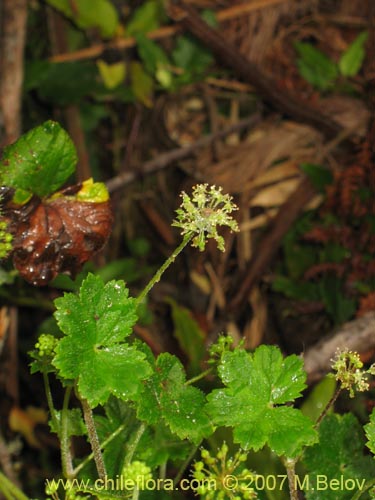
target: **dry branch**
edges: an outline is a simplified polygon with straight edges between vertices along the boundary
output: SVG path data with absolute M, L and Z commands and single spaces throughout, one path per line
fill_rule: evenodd
M 226 39 L 216 30 L 211 28 L 198 14 L 194 9 L 184 3 L 178 3 L 178 7 L 171 9 L 171 15 L 180 22 L 183 27 L 189 31 L 216 55 L 217 59 L 227 67 L 232 69 L 237 75 L 253 86 L 262 98 L 273 105 L 280 111 L 290 116 L 294 120 L 309 124 L 317 128 L 328 138 L 333 138 L 342 130 L 341 126 L 329 117 L 324 115 L 317 109 L 313 107 L 307 102 L 301 100 L 278 86 L 276 82 L 271 78 L 257 65 L 247 59 Z
M 131 48 L 136 45 L 136 41 L 134 37 L 129 37 L 120 39 L 107 43 L 97 44 L 90 47 L 73 52 L 56 55 L 50 58 L 50 62 L 69 62 L 99 57 L 107 50 L 123 50 Z M 254 11 L 274 5 L 285 3 L 286 0 L 258 0 L 230 7 L 217 12 L 216 14 L 218 22 L 221 22 L 236 18 Z M 172 26 L 165 26 L 150 32 L 146 36 L 152 40 L 159 40 L 173 36 L 182 31 L 180 25 L 174 25 Z
M 138 177 L 155 172 L 164 168 L 174 162 L 179 161 L 195 154 L 200 148 L 205 147 L 211 144 L 215 141 L 240 130 L 256 125 L 260 120 L 260 114 L 253 114 L 250 118 L 244 119 L 214 134 L 202 138 L 191 145 L 179 148 L 177 148 L 161 154 L 152 160 L 145 162 L 141 169 L 137 172 L 130 171 L 115 177 L 107 181 L 106 185 L 109 192 L 112 193 L 132 182 Z
M 331 370 L 331 360 L 334 356 L 337 349 L 343 350 L 347 349 L 361 353 L 364 353 L 375 348 L 375 313 L 371 312 L 362 317 L 346 323 L 328 339 L 323 339 L 317 344 L 306 351 L 303 356 L 305 367 L 308 377 L 308 382 L 315 382 L 321 378 Z

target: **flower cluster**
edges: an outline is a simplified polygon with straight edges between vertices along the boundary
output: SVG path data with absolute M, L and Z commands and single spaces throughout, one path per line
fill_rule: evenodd
M 217 226 L 225 226 L 229 227 L 231 231 L 238 231 L 238 223 L 229 215 L 234 211 L 239 209 L 233 202 L 231 196 L 222 194 L 222 188 L 217 188 L 204 183 L 193 187 L 193 192 L 191 197 L 184 192 L 181 193 L 182 201 L 181 207 L 176 210 L 177 216 L 172 225 L 182 228 L 182 235 L 192 238 L 192 246 L 198 247 L 200 251 L 204 250 L 207 239 L 212 238 L 217 242 L 218 247 L 221 251 L 225 251 L 223 237 L 218 234 L 217 230 Z
M 228 497 L 231 500 L 249 500 L 258 498 L 256 491 L 249 487 L 250 479 L 254 474 L 243 465 L 247 458 L 247 454 L 241 450 L 237 451 L 234 457 L 227 456 L 229 449 L 225 442 L 217 452 L 216 456 L 212 456 L 208 450 L 204 449 L 201 450 L 201 460 L 194 463 L 192 477 L 202 484 L 197 488 L 196 493 L 206 500 L 223 500 Z M 211 487 L 214 483 L 215 487 Z
M 7 257 L 7 255 L 11 252 L 12 248 L 12 240 L 13 238 L 11 234 L 7 231 L 8 227 L 8 223 L 4 220 L 0 220 L 0 259 Z
M 347 350 L 342 351 L 338 350 L 335 359 L 332 360 L 332 369 L 336 372 L 335 377 L 338 382 L 340 382 L 342 389 L 347 389 L 351 398 L 355 396 L 355 391 L 363 392 L 369 390 L 369 385 L 367 381 L 367 375 L 375 375 L 375 364 L 371 365 L 368 370 L 363 370 L 363 364 L 358 353 Z
M 55 353 L 55 349 L 57 345 L 58 341 L 53 335 L 49 334 L 41 334 L 38 339 L 37 343 L 35 344 L 35 348 L 36 348 L 40 357 L 53 357 Z

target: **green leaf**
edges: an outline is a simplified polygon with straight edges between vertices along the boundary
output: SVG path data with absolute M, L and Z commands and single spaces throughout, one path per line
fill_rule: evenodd
M 195 39 L 187 35 L 184 35 L 177 38 L 176 45 L 172 53 L 172 58 L 175 65 L 183 69 L 184 73 L 180 79 L 184 82 L 189 82 L 206 71 L 213 61 L 212 54 L 202 45 Z
M 375 456 L 375 409 L 373 409 L 371 414 L 370 417 L 370 422 L 364 426 L 365 433 L 368 440 L 366 444 L 370 450 Z
M 55 316 L 59 326 L 66 336 L 61 339 L 56 349 L 54 363 L 61 377 L 69 379 L 78 379 L 78 388 L 81 395 L 94 407 L 107 401 L 111 394 L 125 400 L 135 397 L 140 389 L 142 382 L 152 372 L 145 358 L 145 354 L 123 340 L 131 334 L 136 319 L 136 301 L 128 296 L 128 291 L 122 281 L 112 281 L 106 284 L 97 276 L 89 274 L 82 284 L 78 295 L 68 293 L 55 301 L 56 309 Z
M 130 63 L 131 87 L 136 98 L 141 102 L 147 107 L 152 107 L 153 103 L 152 100 L 152 96 L 154 85 L 153 80 L 144 70 L 141 64 L 134 61 Z
M 330 273 L 324 275 L 322 279 L 319 283 L 319 287 L 321 298 L 323 301 L 327 311 L 332 318 L 335 324 L 341 324 L 350 319 L 354 314 L 356 310 L 356 302 L 351 298 L 346 297 L 343 293 L 344 285 L 343 280 Z
M 351 484 L 358 480 L 357 486 L 365 483 L 367 479 L 373 478 L 375 474 L 375 462 L 368 456 L 364 456 L 363 451 L 365 441 L 362 429 L 356 418 L 351 414 L 340 415 L 332 414 L 325 417 L 319 427 L 319 443 L 312 447 L 305 450 L 303 462 L 308 471 L 309 487 L 304 490 L 308 500 L 321 500 L 323 491 L 316 488 L 322 478 L 328 482 L 336 480 L 336 484 L 341 484 L 341 481 L 351 480 Z M 324 492 L 324 500 L 342 500 L 351 499 L 356 491 L 338 487 L 334 489 L 327 486 Z
M 139 33 L 146 33 L 150 31 L 154 30 L 160 27 L 161 22 L 165 19 L 165 15 L 162 3 L 158 0 L 148 0 L 141 5 L 135 12 L 133 16 L 129 22 L 126 27 L 126 32 L 128 36 L 133 36 Z
M 317 283 L 311 283 L 306 281 L 300 282 L 291 279 L 284 276 L 276 276 L 272 283 L 272 289 L 277 292 L 284 294 L 286 297 L 297 300 L 314 301 L 319 300 L 319 287 Z
M 169 461 L 185 460 L 191 451 L 192 445 L 188 440 L 182 441 L 174 434 L 170 430 L 167 426 L 160 422 L 154 427 L 148 427 L 141 439 L 136 454 L 136 458 L 147 463 L 147 465 L 153 469 L 167 463 Z
M 294 45 L 300 57 L 297 60 L 297 64 L 300 74 L 311 84 L 318 89 L 325 90 L 332 86 L 338 75 L 338 69 L 335 63 L 319 50 L 307 43 L 299 42 L 295 42 Z
M 364 45 L 367 40 L 368 36 L 368 31 L 359 34 L 357 37 L 348 48 L 342 55 L 339 61 L 338 66 L 341 74 L 346 77 L 352 77 L 356 75 L 359 71 L 363 63 L 365 56 L 365 50 Z
M 303 361 L 295 355 L 283 359 L 280 350 L 273 346 L 261 346 L 252 354 L 240 349 L 223 354 L 218 374 L 227 388 L 214 390 L 208 397 L 208 410 L 216 424 L 234 428 L 234 440 L 245 449 L 252 448 L 259 451 L 266 443 L 277 455 L 298 456 L 303 446 L 310 445 L 316 441 L 316 433 L 313 428 L 312 421 L 303 415 L 299 410 L 286 406 L 278 406 L 292 401 L 301 395 L 301 391 L 306 387 L 305 383 L 306 375 L 302 368 Z
M 166 301 L 172 306 L 172 317 L 174 325 L 174 335 L 177 339 L 182 350 L 187 356 L 189 360 L 189 373 L 196 374 L 201 371 L 200 364 L 205 354 L 204 334 L 197 323 L 193 318 L 190 311 L 188 309 L 178 305 L 173 299 L 170 298 Z
M 320 192 L 324 192 L 327 185 L 332 184 L 333 180 L 333 175 L 331 171 L 321 165 L 317 165 L 309 163 L 303 163 L 299 166 L 303 171 L 309 178 L 314 187 Z
M 118 86 L 125 80 L 126 72 L 126 66 L 124 62 L 119 62 L 112 64 L 108 64 L 103 60 L 98 60 L 97 65 L 105 86 L 108 89 L 112 89 Z
M 19 140 L 5 148 L 3 156 L 0 162 L 0 184 L 15 188 L 15 202 L 20 203 L 26 202 L 31 193 L 44 197 L 56 192 L 74 171 L 77 160 L 76 151 L 74 145 L 66 131 L 62 129 L 58 123 L 52 121 L 48 121 L 43 124 L 22 135 Z
M 116 477 L 116 475 L 121 473 L 127 448 L 127 444 L 131 441 L 132 435 L 136 432 L 140 425 L 136 418 L 134 411 L 129 404 L 115 397 L 111 396 L 104 407 L 105 415 L 95 415 L 95 424 L 100 442 L 103 442 L 115 432 L 117 432 L 116 436 L 104 449 L 103 455 L 108 477 Z M 118 433 L 119 426 L 125 427 Z
M 110 38 L 114 35 L 118 25 L 119 20 L 118 19 L 117 11 L 109 0 L 81 0 L 73 3 L 69 0 L 47 0 L 47 3 L 51 5 L 77 24 L 77 26 L 83 29 L 95 27 L 99 29 L 101 34 L 105 38 Z
M 98 71 L 96 65 L 91 62 L 85 62 L 47 63 L 40 69 L 40 61 L 36 61 L 29 63 L 26 67 L 26 89 L 36 89 L 40 99 L 48 103 L 54 103 L 60 106 L 65 106 L 71 104 L 80 104 L 85 96 L 92 94 L 100 89 L 100 85 L 97 81 L 98 75 Z
M 67 433 L 68 437 L 75 436 L 82 436 L 87 434 L 86 427 L 82 417 L 81 411 L 78 407 L 73 409 L 65 410 L 66 412 L 65 419 L 66 417 L 68 421 L 67 428 Z M 56 427 L 52 418 L 49 422 L 49 424 L 51 431 L 61 436 L 61 423 L 62 411 L 56 411 L 55 414 L 57 422 L 57 427 Z
M 161 85 L 166 88 L 170 87 L 172 75 L 168 69 L 171 65 L 167 55 L 161 47 L 141 33 L 136 35 L 138 52 L 144 64 L 145 68 L 150 74 L 154 75 Z
M 143 391 L 138 401 L 138 408 L 137 412 L 138 418 L 153 426 L 162 420 L 181 440 L 186 438 L 197 444 L 205 437 L 211 434 L 213 430 L 209 419 L 205 411 L 205 396 L 200 390 L 185 383 L 186 377 L 181 362 L 174 356 L 168 353 L 162 353 L 157 359 L 154 371 L 154 375 L 145 382 Z

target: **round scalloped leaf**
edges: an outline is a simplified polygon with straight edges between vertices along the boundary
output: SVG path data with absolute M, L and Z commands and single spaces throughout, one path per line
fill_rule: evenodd
M 45 197 L 53 193 L 62 186 L 75 169 L 77 158 L 75 147 L 67 132 L 57 123 L 52 121 L 48 121 L 23 135 L 14 143 L 5 148 L 3 156 L 0 162 L 0 184 L 16 189 L 14 201 L 21 204 L 25 203 L 32 193 L 40 197 Z

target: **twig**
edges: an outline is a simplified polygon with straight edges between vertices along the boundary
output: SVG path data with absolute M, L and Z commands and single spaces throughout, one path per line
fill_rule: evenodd
M 248 83 L 255 86 L 256 90 L 263 99 L 273 105 L 280 111 L 290 116 L 297 121 L 309 124 L 319 129 L 329 139 L 335 137 L 343 128 L 329 117 L 324 115 L 317 109 L 311 106 L 309 102 L 302 101 L 284 89 L 279 88 L 275 81 L 271 78 L 256 64 L 249 60 L 239 52 L 237 47 L 233 45 L 216 30 L 210 27 L 198 14 L 195 9 L 179 1 L 178 6 L 171 8 L 170 15 L 189 31 L 214 53 L 220 62 L 231 69 Z
M 347 349 L 361 353 L 375 348 L 375 312 L 370 312 L 364 316 L 346 323 L 337 331 L 328 338 L 324 339 L 304 353 L 304 363 L 308 378 L 309 383 L 315 382 L 331 370 L 331 361 L 337 349 Z
M 99 44 L 73 52 L 56 55 L 49 59 L 50 62 L 70 62 L 79 60 L 96 58 L 103 54 L 107 50 L 124 50 L 136 46 L 136 41 L 134 37 L 128 37 L 123 39 L 119 39 L 112 42 Z M 234 6 L 217 12 L 217 20 L 221 22 L 236 18 L 254 11 L 274 5 L 285 3 L 286 0 L 260 0 Z M 181 31 L 181 26 L 177 25 L 165 26 L 148 33 L 147 37 L 152 40 L 159 40 L 173 36 Z
M 138 177 L 144 175 L 149 174 L 164 168 L 172 163 L 186 158 L 194 154 L 199 149 L 209 145 L 216 140 L 224 137 L 234 132 L 237 132 L 247 127 L 251 127 L 260 121 L 260 114 L 253 114 L 250 118 L 244 119 L 235 124 L 228 127 L 216 133 L 205 137 L 197 141 L 192 145 L 174 149 L 165 153 L 161 154 L 152 160 L 145 162 L 139 172 L 127 172 L 111 179 L 106 183 L 108 191 L 112 193 L 132 182 Z

